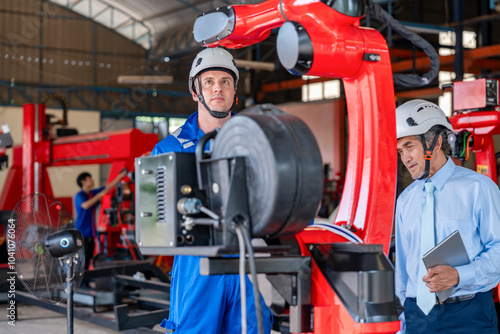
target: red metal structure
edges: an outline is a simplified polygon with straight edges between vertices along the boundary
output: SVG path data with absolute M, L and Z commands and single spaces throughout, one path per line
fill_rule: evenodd
M 458 132 L 463 131 L 469 131 L 473 136 L 473 144 L 468 148 L 475 153 L 476 163 L 476 170 L 480 173 L 484 174 L 489 177 L 494 181 L 497 182 L 497 166 L 492 136 L 500 134 L 500 113 L 497 111 L 471 111 L 463 113 L 450 117 L 454 130 Z
M 301 46 L 297 46 L 299 67 L 302 66 L 302 72 L 286 67 L 292 72 L 310 75 L 343 79 L 348 110 L 349 138 L 348 164 L 343 193 L 335 224 L 347 227 L 366 243 L 383 245 L 386 255 L 389 248 L 392 226 L 396 187 L 396 171 L 397 161 L 396 148 L 395 103 L 391 65 L 387 44 L 379 32 L 373 29 L 360 27 L 360 15 L 350 16 L 339 12 L 324 1 L 271 0 L 255 5 L 243 5 L 217 9 L 214 19 L 220 18 L 219 12 L 225 12 L 229 20 L 234 20 L 234 29 L 230 26 L 214 39 L 201 40 L 208 46 L 222 45 L 231 48 L 240 48 L 260 42 L 269 36 L 271 29 L 292 23 L 296 31 L 291 31 L 289 43 L 305 41 L 312 49 L 310 61 L 300 64 Z M 399 321 L 368 323 L 356 323 L 331 288 L 313 261 L 312 266 L 312 286 L 311 297 L 314 308 L 314 333 L 394 333 L 400 329 Z M 346 238 L 328 232 L 320 228 L 307 228 L 296 236 L 301 247 L 302 255 L 311 256 L 305 244 L 318 243 L 347 242 Z M 198 20 L 211 20 L 207 12 Z M 195 40 L 197 38 L 195 22 Z
M 157 142 L 157 135 L 143 133 L 137 129 L 131 129 L 91 134 L 70 136 L 53 139 L 50 134 L 44 104 L 26 104 L 23 108 L 23 127 L 22 146 L 13 146 L 13 162 L 6 179 L 0 198 L 0 210 L 12 210 L 20 199 L 29 194 L 39 192 L 54 197 L 47 168 L 59 166 L 70 166 L 92 164 L 111 164 L 108 180 L 114 179 L 124 167 L 130 170 L 134 170 L 134 159 L 151 150 Z M 103 197 L 97 227 L 99 232 L 105 232 L 108 239 L 108 244 L 116 244 L 120 239 L 121 228 L 108 225 L 108 218 L 104 210 L 109 207 L 115 192 L 111 191 Z M 71 198 L 58 198 L 70 211 L 73 205 Z M 74 183 L 73 179 L 67 181 Z
M 497 177 L 497 167 L 493 142 L 493 135 L 500 134 L 500 115 L 498 111 L 499 103 L 498 80 L 490 79 L 478 79 L 478 80 L 467 82 L 455 82 L 453 85 L 454 91 L 453 100 L 454 114 L 450 119 L 455 132 L 460 133 L 467 131 L 474 136 L 464 143 L 465 151 L 473 151 L 475 154 L 477 171 L 488 176 L 496 183 L 498 182 Z

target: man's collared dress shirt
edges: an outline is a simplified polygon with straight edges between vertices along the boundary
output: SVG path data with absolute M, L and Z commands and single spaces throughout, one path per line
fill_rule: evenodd
M 443 240 L 457 229 L 460 233 L 471 262 L 467 265 L 456 267 L 460 280 L 452 297 L 474 294 L 491 290 L 498 284 L 500 277 L 500 195 L 498 187 L 491 179 L 486 176 L 462 167 L 456 166 L 450 157 L 444 166 L 432 176 L 431 180 L 435 187 L 434 195 L 435 201 L 435 227 L 436 245 Z M 402 192 L 397 201 L 396 214 L 396 261 L 395 276 L 396 294 L 404 306 L 405 298 L 416 298 L 417 280 L 423 279 L 418 274 L 420 246 L 420 227 L 423 207 L 425 200 L 424 180 L 416 180 Z M 404 318 L 402 314 L 403 326 L 404 332 Z

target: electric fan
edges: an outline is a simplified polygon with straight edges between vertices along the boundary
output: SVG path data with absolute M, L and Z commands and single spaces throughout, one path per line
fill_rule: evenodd
M 11 217 L 16 225 L 16 262 L 17 276 L 27 290 L 40 299 L 52 303 L 58 303 L 67 300 L 67 334 L 73 334 L 73 288 L 77 288 L 81 283 L 84 270 L 85 259 L 82 234 L 73 227 L 73 218 L 66 208 L 58 201 L 53 198 L 40 193 L 34 193 L 26 196 L 19 201 L 12 212 Z

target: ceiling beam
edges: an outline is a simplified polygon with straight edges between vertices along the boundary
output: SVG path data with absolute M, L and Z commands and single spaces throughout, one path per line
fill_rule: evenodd
M 78 4 L 84 0 L 74 0 L 76 1 L 71 1 L 73 2 L 69 3 L 67 7 L 70 8 L 70 9 Z
M 404 58 L 409 58 L 413 57 L 413 51 L 411 50 L 403 49 L 399 49 L 391 48 L 390 50 L 389 48 L 390 55 L 391 57 Z M 415 53 L 417 57 L 424 57 L 425 55 L 426 54 L 422 51 L 416 51 Z
M 260 92 L 265 93 L 283 90 L 297 89 L 302 87 L 303 85 L 334 80 L 334 78 L 317 78 L 308 80 L 304 80 L 301 78 L 294 79 L 278 82 L 270 83 L 262 85 Z
M 409 71 L 413 70 L 413 64 L 415 61 L 415 70 L 426 70 L 430 68 L 430 59 L 426 56 L 424 57 L 419 57 L 414 60 L 410 59 L 396 62 L 392 64 L 392 68 L 394 73 Z M 495 45 L 487 46 L 469 50 L 464 50 L 464 59 L 471 60 L 480 59 L 497 56 L 500 56 L 500 43 Z M 454 61 L 454 55 L 449 55 L 447 56 L 439 56 L 440 62 L 440 66 L 453 65 Z
M 424 99 L 428 99 L 435 98 L 442 95 L 443 94 L 443 90 L 441 88 L 437 87 L 431 87 L 427 88 L 422 88 L 405 91 L 397 92 L 395 94 L 396 99 L 413 99 L 417 98 Z
M 159 17 L 165 16 L 173 14 L 176 14 L 181 11 L 187 8 L 186 7 L 185 5 L 172 9 L 166 10 L 162 12 L 156 13 L 153 15 L 146 17 L 141 20 L 141 22 L 144 22 L 150 20 L 155 19 Z M 192 7 L 193 5 L 196 9 L 197 8 L 196 6 L 206 3 L 206 0 L 202 0 L 191 4 Z
M 490 59 L 485 59 L 491 57 L 500 56 L 500 44 L 463 51 L 466 60 L 464 65 L 466 73 L 480 74 L 482 69 L 490 69 L 496 71 L 500 71 L 500 60 Z M 334 78 L 322 78 L 312 79 L 307 81 L 300 78 L 285 81 L 263 84 L 259 92 L 259 98 L 261 98 L 267 93 L 278 91 L 294 89 L 298 89 L 306 84 L 334 80 Z M 426 55 L 415 59 L 410 59 L 397 61 L 392 64 L 393 73 L 413 71 L 413 65 L 415 62 L 415 69 L 421 71 L 430 69 L 430 60 Z M 408 98 L 413 96 L 418 97 L 434 97 L 442 94 L 441 89 L 437 88 L 425 88 L 396 93 L 396 97 Z M 439 56 L 441 70 L 453 72 L 454 55 Z M 400 57 L 413 55 L 411 51 L 391 49 L 390 54 Z M 416 54 L 423 54 L 419 52 Z

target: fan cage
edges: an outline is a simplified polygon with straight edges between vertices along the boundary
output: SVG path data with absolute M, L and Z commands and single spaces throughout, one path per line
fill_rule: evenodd
M 19 280 L 27 290 L 38 298 L 53 303 L 60 303 L 66 299 L 66 273 L 67 269 L 62 260 L 51 256 L 45 245 L 45 240 L 50 233 L 74 227 L 73 218 L 67 209 L 57 200 L 49 196 L 37 192 L 21 199 L 13 210 L 11 217 L 16 225 L 16 269 Z M 78 287 L 81 283 L 85 262 L 84 247 L 74 254 L 73 273 L 73 286 Z

